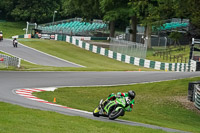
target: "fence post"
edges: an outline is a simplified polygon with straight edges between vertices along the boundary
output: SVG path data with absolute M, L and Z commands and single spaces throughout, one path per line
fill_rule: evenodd
M 175 63 L 175 58 L 176 58 L 174 54 L 174 58 L 173 60 Z
M 2 67 L 3 65 L 4 58 L 2 58 L 1 56 L 0 61 L 0 66 L 2 63 Z
M 19 68 L 21 64 L 21 59 L 20 57 L 17 65 L 18 69 Z
M 165 58 L 165 54 L 166 53 L 162 52 L 163 57 L 163 61 Z
M 165 54 L 167 54 L 166 58 L 168 62 L 168 52 Z
M 183 60 L 183 56 L 181 56 L 181 64 Z
M 6 60 L 5 65 L 6 63 L 6 67 L 7 69 L 9 64 L 8 60 L 9 62 L 9 58 L 10 57 L 6 56 Z

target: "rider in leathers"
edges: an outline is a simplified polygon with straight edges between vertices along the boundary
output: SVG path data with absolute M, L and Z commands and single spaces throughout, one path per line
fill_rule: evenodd
M 132 107 L 133 109 L 135 95 L 136 95 L 134 91 L 131 90 L 126 93 L 123 93 L 119 92 L 115 95 L 114 93 L 110 94 L 108 98 L 102 103 L 102 106 L 105 107 L 107 103 L 111 100 L 115 100 L 116 98 L 125 97 L 127 100 L 127 105 L 125 109 L 125 110 L 129 112 L 132 111 Z

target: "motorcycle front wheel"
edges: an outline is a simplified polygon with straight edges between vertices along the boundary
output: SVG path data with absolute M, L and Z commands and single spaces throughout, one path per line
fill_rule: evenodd
M 121 107 L 118 111 L 113 110 L 110 114 L 109 117 L 110 120 L 113 120 L 119 117 L 120 115 L 121 117 L 124 113 L 124 111 Z

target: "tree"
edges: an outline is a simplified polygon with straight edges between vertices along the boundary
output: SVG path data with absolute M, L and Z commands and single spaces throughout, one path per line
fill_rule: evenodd
M 20 20 L 34 22 L 39 22 L 50 21 L 52 17 L 55 10 L 59 10 L 60 8 L 60 0 L 53 0 L 55 1 L 49 0 L 18 0 L 14 9 L 15 10 L 12 10 L 11 14 L 14 18 L 14 19 L 18 21 Z
M 109 21 L 110 22 L 109 26 L 110 30 L 110 37 L 114 37 L 115 33 L 115 21 L 123 17 L 125 20 L 127 15 L 128 17 L 128 11 L 127 13 L 128 6 L 127 8 L 129 0 L 101 0 L 100 3 L 100 8 L 101 10 L 104 14 L 104 19 L 105 21 Z
M 0 4 L 0 8 L 1 12 L 0 14 L 2 17 L 3 18 L 11 20 L 13 19 L 11 15 L 11 13 L 15 7 L 15 6 L 17 3 L 17 1 L 13 0 L 1 0 Z
M 102 15 L 99 6 L 100 8 L 99 1 L 100 0 L 89 0 L 85 1 L 81 0 L 70 0 L 66 1 L 63 1 L 63 5 L 62 8 L 64 16 L 78 16 L 85 19 L 85 20 L 89 20 L 88 21 L 94 18 L 101 18 Z
M 199 4 L 200 6 L 200 1 L 198 0 L 189 0 L 188 4 L 189 2 L 189 7 L 188 8 L 190 9 L 188 9 L 191 14 L 190 18 L 193 25 L 194 24 L 199 30 L 200 28 L 200 8 Z
M 198 0 L 176 0 L 174 3 L 174 8 L 176 17 L 189 19 L 190 21 L 190 29 L 188 33 L 189 37 L 200 37 L 200 14 L 199 10 L 200 12 L 200 6 L 199 8 L 200 1 Z
M 176 32 L 171 32 L 169 36 L 169 39 L 170 37 L 173 41 L 174 46 L 176 47 L 178 43 L 179 47 L 180 46 L 180 42 L 179 41 L 182 36 L 183 35 L 179 32 L 175 31 Z
M 138 19 L 137 10 L 138 12 L 138 7 L 136 5 L 137 0 L 136 2 L 136 0 L 132 0 L 128 2 L 128 16 L 130 19 L 131 26 L 131 30 L 130 35 L 131 33 L 131 39 L 130 40 L 134 42 L 136 42 L 137 29 Z
M 151 41 L 152 27 L 153 23 L 154 23 L 160 19 L 160 16 L 158 14 L 158 1 L 156 0 L 133 0 L 131 1 L 132 3 L 132 7 L 135 12 L 136 15 L 138 19 L 139 19 L 143 26 L 145 26 L 145 35 L 147 39 L 147 44 L 148 48 L 151 48 Z

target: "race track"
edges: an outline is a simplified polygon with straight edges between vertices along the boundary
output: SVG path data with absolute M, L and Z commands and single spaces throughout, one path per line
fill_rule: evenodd
M 120 85 L 141 83 L 152 82 L 157 82 L 161 81 L 178 79 L 191 77 L 200 76 L 200 72 L 162 72 L 158 71 L 154 72 L 109 72 L 34 72 L 4 71 L 0 71 L 0 101 L 6 102 L 19 105 L 25 107 L 53 111 L 64 114 L 68 115 L 85 117 L 86 118 L 98 120 L 103 121 L 115 122 L 135 126 L 142 126 L 151 128 L 160 129 L 171 132 L 183 132 L 177 130 L 166 128 L 145 124 L 127 121 L 116 119 L 118 120 L 112 121 L 102 117 L 98 118 L 94 117 L 90 112 L 82 112 L 64 108 L 53 106 L 43 103 L 27 99 L 27 98 L 17 95 L 14 91 L 15 89 L 32 88 L 55 87 L 78 86 L 101 86 Z M 68 66 L 66 65 L 77 67 L 82 67 L 76 64 L 65 61 L 60 60 L 60 59 L 49 56 L 19 44 L 19 48 L 13 48 L 11 40 L 4 40 L 0 45 L 0 50 L 7 52 L 34 63 L 39 64 L 45 61 L 47 57 L 48 60 L 45 65 L 49 63 L 56 62 L 53 60 L 59 60 L 59 63 L 53 64 L 55 65 Z M 33 54 L 31 57 L 31 52 Z M 38 57 L 34 57 L 38 55 Z
M 53 106 L 28 99 L 15 94 L 13 91 L 14 89 L 27 88 L 33 88 L 52 87 L 75 86 L 99 86 L 108 85 L 131 84 L 138 83 L 153 82 L 157 82 L 159 81 L 177 79 L 198 76 L 200 75 L 199 72 L 192 73 L 186 72 L 178 72 L 180 73 L 172 72 L 14 72 L 0 71 L 0 101 L 11 103 L 19 105 L 30 108 L 53 111 L 68 115 L 79 116 L 97 120 L 106 121 L 110 121 L 106 118 L 101 117 L 96 119 L 91 113 L 86 113 L 72 110 Z M 161 129 L 167 131 L 171 131 L 173 132 L 178 130 L 171 129 L 139 123 L 120 120 L 113 121 L 116 122 L 130 125 L 150 127 L 151 128 Z

